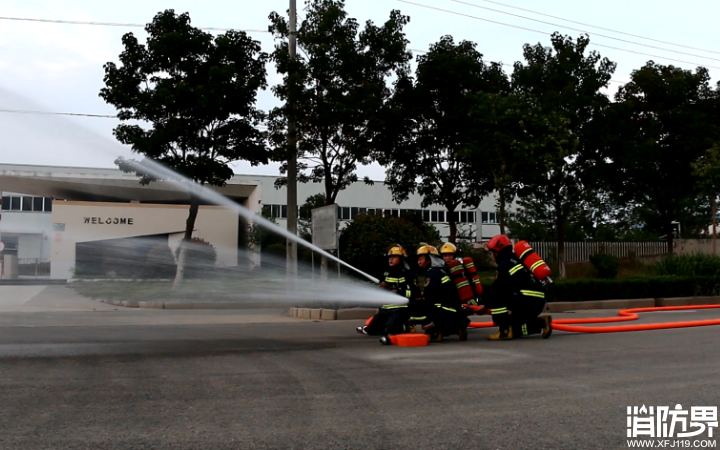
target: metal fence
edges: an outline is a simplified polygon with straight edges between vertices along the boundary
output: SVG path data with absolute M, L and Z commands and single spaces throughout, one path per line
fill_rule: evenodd
M 590 255 L 601 253 L 615 256 L 619 258 L 626 258 L 631 256 L 641 257 L 662 255 L 667 254 L 667 242 L 565 242 L 565 256 L 566 262 L 576 262 L 589 261 Z M 530 244 L 537 252 L 540 255 L 547 260 L 554 261 L 558 261 L 557 250 L 557 242 L 530 242 Z
M 26 258 L 18 258 L 18 276 L 21 278 L 50 278 L 50 263 L 48 259 Z

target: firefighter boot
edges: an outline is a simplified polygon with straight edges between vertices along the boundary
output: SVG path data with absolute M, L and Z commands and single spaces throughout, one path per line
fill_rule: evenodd
M 391 336 L 382 336 L 379 340 L 379 342 L 383 345 L 392 345 L 392 343 L 390 337 Z
M 492 341 L 501 340 L 512 340 L 513 338 L 512 328 L 510 327 L 504 328 L 506 327 L 502 327 L 499 329 L 501 330 L 496 333 L 488 336 L 488 340 L 494 340 Z
M 360 334 L 366 335 L 368 334 L 366 329 L 368 328 L 365 326 L 360 326 L 356 328 L 356 332 Z
M 543 339 L 546 339 L 550 337 L 552 333 L 552 317 L 548 315 L 549 316 L 542 316 L 538 318 L 541 320 L 542 326 L 542 335 Z
M 467 327 L 459 326 L 461 327 L 457 327 L 457 334 L 458 336 L 460 341 L 467 341 L 468 336 L 467 331 Z

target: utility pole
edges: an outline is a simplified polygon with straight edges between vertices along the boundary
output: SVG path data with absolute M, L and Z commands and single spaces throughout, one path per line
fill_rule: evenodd
M 289 100 L 288 98 L 290 114 L 288 118 L 288 131 L 289 147 L 287 167 L 287 230 L 294 235 L 297 236 L 297 215 L 298 211 L 297 202 L 297 147 L 296 124 L 294 114 L 295 103 L 293 96 L 293 86 L 291 85 Z M 297 25 L 296 0 L 290 0 L 289 19 L 290 30 L 289 31 L 289 55 L 292 60 L 296 59 L 296 45 Z M 287 277 L 293 277 L 297 275 L 297 243 L 291 239 L 287 239 L 286 243 L 287 249 Z M 292 74 L 289 74 L 289 79 L 292 80 Z

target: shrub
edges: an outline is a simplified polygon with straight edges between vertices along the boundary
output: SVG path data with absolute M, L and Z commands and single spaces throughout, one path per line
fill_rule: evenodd
M 619 269 L 619 259 L 613 255 L 601 254 L 594 254 L 589 257 L 590 261 L 597 271 L 598 273 L 598 277 L 604 279 L 613 279 L 617 277 Z
M 462 242 L 457 245 L 462 257 L 472 257 L 477 271 L 488 271 L 495 270 L 496 266 L 492 257 L 489 251 L 482 247 L 478 247 L 470 243 Z
M 173 278 L 176 272 L 176 262 L 171 249 L 168 245 L 156 245 L 149 250 L 145 262 L 137 274 L 138 278 L 153 279 L 162 279 Z
M 186 250 L 185 273 L 185 278 L 200 278 L 209 274 L 214 270 L 217 258 L 217 253 L 215 247 L 208 242 L 200 238 L 192 238 Z M 179 258 L 180 245 L 176 251 L 176 258 Z
M 699 254 L 681 255 L 675 255 L 669 256 L 658 262 L 652 265 L 656 275 L 696 276 L 703 276 L 720 277 L 720 256 L 704 254 Z
M 551 302 L 566 302 L 617 299 L 657 298 L 686 297 L 704 295 L 716 295 L 720 286 L 715 277 L 679 277 L 658 276 L 654 277 L 632 278 L 617 280 L 561 280 L 549 286 L 547 298 Z
M 422 228 L 403 218 L 389 217 L 383 217 L 372 215 L 360 215 L 353 220 L 343 231 L 340 238 L 341 258 L 351 265 L 365 272 L 375 275 L 379 275 L 387 265 L 385 256 L 389 246 L 396 243 L 404 247 L 408 254 L 411 265 L 415 262 L 414 254 L 419 243 L 433 241 L 435 231 L 425 227 Z

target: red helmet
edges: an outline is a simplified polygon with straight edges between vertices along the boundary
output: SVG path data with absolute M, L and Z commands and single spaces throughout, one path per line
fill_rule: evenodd
M 508 246 L 512 245 L 509 238 L 505 235 L 497 235 L 488 242 L 487 247 L 489 250 L 497 252 Z

